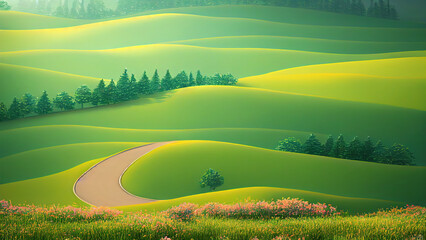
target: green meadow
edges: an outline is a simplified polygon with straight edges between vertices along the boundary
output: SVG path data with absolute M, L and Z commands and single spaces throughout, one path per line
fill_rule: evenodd
M 143 95 L 137 99 L 114 104 L 95 106 L 86 103 L 83 110 L 78 103 L 71 111 L 60 111 L 56 106 L 53 112 L 45 115 L 31 114 L 27 117 L 0 122 L 0 199 L 10 200 L 14 204 L 26 204 L 89 207 L 73 193 L 74 184 L 80 176 L 100 161 L 128 149 L 154 142 L 176 141 L 143 155 L 128 168 L 121 179 L 124 189 L 137 196 L 159 200 L 152 203 L 116 207 L 127 214 L 142 212 L 153 214 L 147 224 L 170 223 L 161 217 L 160 212 L 185 203 L 206 204 L 210 202 L 229 204 L 253 201 L 271 201 L 289 197 L 330 204 L 351 215 L 376 212 L 381 209 L 411 205 L 426 206 L 426 124 L 426 70 L 426 23 L 421 23 L 359 16 L 306 9 L 268 6 L 230 5 L 161 9 L 105 19 L 70 19 L 12 11 L 0 11 L 0 101 L 9 107 L 14 97 L 19 98 L 27 92 L 39 98 L 45 89 L 51 99 L 64 90 L 74 97 L 77 88 L 86 84 L 92 91 L 103 78 L 107 85 L 112 78 L 117 83 L 125 68 L 139 80 L 145 70 L 150 80 L 156 69 L 162 79 L 168 69 L 174 76 L 182 70 L 195 75 L 199 69 L 204 76 L 230 73 L 240 79 L 235 86 L 193 86 Z M 177 228 L 187 231 L 188 235 L 177 235 L 176 239 L 199 235 L 200 239 L 219 238 L 219 231 L 226 230 L 236 239 L 257 235 L 261 239 L 273 239 L 279 233 L 304 237 L 294 226 L 300 226 L 315 239 L 325 238 L 326 233 L 318 229 L 319 224 L 339 236 L 339 229 L 349 229 L 341 238 L 375 239 L 379 236 L 409 239 L 416 233 L 423 234 L 424 211 L 421 215 L 399 217 L 346 217 L 263 221 L 251 220 L 198 219 L 189 223 L 181 222 L 155 233 L 127 228 L 129 219 L 106 221 L 99 225 L 74 223 L 52 224 L 55 231 L 38 237 L 72 238 L 74 229 L 94 231 L 102 238 L 125 232 L 135 238 L 159 239 Z M 356 136 L 363 141 L 371 136 L 375 145 L 379 139 L 387 146 L 399 143 L 407 146 L 415 158 L 416 166 L 402 166 L 280 151 L 275 150 L 280 140 L 292 136 L 304 143 L 312 132 L 323 144 L 329 136 L 343 134 L 347 144 Z M 200 177 L 210 167 L 224 176 L 224 184 L 213 191 L 200 187 Z M 18 217 L 9 216 L 0 221 L 3 225 L 20 223 Z M 249 230 L 252 224 L 275 230 L 273 235 L 258 229 Z M 206 227 L 210 235 L 196 232 Z M 25 221 L 29 230 L 34 219 Z M 17 232 L 8 226 L 11 236 Z M 361 234 L 358 229 L 370 229 Z

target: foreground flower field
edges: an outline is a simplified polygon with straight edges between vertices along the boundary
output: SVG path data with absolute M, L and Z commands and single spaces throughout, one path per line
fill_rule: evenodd
M 313 204 L 296 199 L 284 199 L 273 202 L 262 202 L 227 205 L 213 203 L 202 206 L 187 204 L 172 208 L 166 211 L 152 214 L 142 213 L 123 213 L 116 210 L 104 208 L 91 208 L 84 209 L 69 207 L 62 208 L 58 207 L 45 208 L 34 206 L 14 206 L 6 201 L 0 201 L 0 239 L 157 239 L 293 239 L 424 239 L 426 232 L 426 208 L 422 207 L 410 206 L 377 212 L 372 214 L 356 216 L 341 215 L 331 206 L 323 204 Z

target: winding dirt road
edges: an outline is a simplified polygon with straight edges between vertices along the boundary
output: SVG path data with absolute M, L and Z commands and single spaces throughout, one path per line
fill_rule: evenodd
M 170 143 L 171 142 L 161 142 L 146 145 L 130 149 L 108 158 L 94 166 L 83 174 L 76 182 L 74 185 L 74 192 L 76 196 L 86 203 L 96 206 L 112 207 L 137 204 L 153 202 L 157 200 L 142 198 L 129 193 L 121 186 L 121 177 L 130 165 L 131 165 L 142 156 L 157 148 Z

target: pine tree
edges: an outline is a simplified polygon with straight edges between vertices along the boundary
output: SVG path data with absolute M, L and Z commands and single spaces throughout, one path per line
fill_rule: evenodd
M 312 133 L 303 145 L 302 150 L 303 148 L 303 153 L 315 155 L 320 155 L 322 152 L 322 146 L 320 142 L 313 133 Z
M 92 105 L 94 106 L 98 106 L 100 101 L 100 96 L 98 88 L 95 88 L 92 93 L 91 100 Z
M 189 86 L 195 86 L 195 80 L 193 76 L 192 72 L 190 72 L 189 77 L 188 81 L 189 79 Z
M 346 149 L 346 144 L 343 135 L 340 135 L 337 139 L 337 140 L 332 151 L 332 156 L 338 158 L 344 158 Z
M 199 70 L 197 71 L 196 80 L 196 85 L 205 85 L 205 83 L 204 78 Z
M 81 0 L 81 2 L 79 12 L 79 17 L 81 18 L 85 18 L 86 16 L 85 4 L 84 1 L 86 0 Z
M 81 104 L 81 108 L 84 108 L 84 104 L 87 103 L 91 102 L 92 93 L 90 89 L 87 85 L 83 85 L 77 89 L 75 93 L 75 101 L 79 104 Z
M 139 80 L 138 85 L 138 89 L 139 93 L 144 94 L 150 94 L 150 82 L 148 77 L 146 73 L 146 71 L 144 71 L 142 78 Z
M 105 95 L 107 104 L 117 103 L 118 101 L 118 93 L 117 88 L 113 79 L 112 78 L 109 84 L 106 89 L 106 93 Z
M 69 15 L 69 4 L 68 0 L 65 0 L 63 6 L 63 13 L 65 17 L 68 17 Z
M 21 101 L 22 109 L 22 113 L 24 116 L 31 113 L 35 111 L 36 99 L 34 96 L 28 93 L 25 93 L 22 98 Z
M 138 86 L 137 81 L 133 73 L 130 79 L 130 88 L 129 95 L 130 99 L 136 99 L 138 96 Z
M 362 159 L 361 160 L 370 162 L 374 161 L 374 152 L 375 148 L 372 141 L 370 137 L 367 137 L 367 139 L 364 143 L 362 155 Z
M 53 111 L 52 103 L 51 102 L 46 91 L 44 91 L 42 95 L 39 99 L 36 106 L 36 112 L 41 115 L 44 114 L 46 114 L 52 111 Z
M 0 102 L 0 121 L 4 121 L 8 119 L 8 114 L 6 105 L 2 102 Z
M 70 12 L 70 17 L 75 18 L 77 18 L 79 16 L 78 9 L 78 4 L 79 6 L 78 0 L 74 0 L 72 4 L 72 6 Z
M 95 96 L 96 94 L 98 104 L 107 104 L 109 103 L 108 100 L 105 83 L 103 79 L 101 79 L 98 85 L 93 92 L 94 94 Z M 93 99 L 92 102 L 94 101 Z
M 380 140 L 376 143 L 376 144 L 374 148 L 373 157 L 373 161 L 375 162 L 382 163 L 386 163 L 387 161 L 387 156 L 388 150 L 383 144 Z
M 161 87 L 160 80 L 158 73 L 158 72 L 156 69 L 155 72 L 152 78 L 151 83 L 151 92 L 154 93 L 161 91 Z
M 358 137 L 355 137 L 349 144 L 346 149 L 345 156 L 346 159 L 356 160 L 360 160 L 362 159 L 363 149 L 363 145 L 361 141 L 360 141 Z
M 326 156 L 331 156 L 333 147 L 334 147 L 334 138 L 330 135 L 327 140 L 324 146 L 323 147 L 323 151 L 321 155 Z
M 19 118 L 23 116 L 22 111 L 22 106 L 20 101 L 15 97 L 13 100 L 13 101 L 9 108 L 8 112 L 8 116 L 11 120 Z
M 117 89 L 118 93 L 119 101 L 126 101 L 130 99 L 130 92 L 131 90 L 129 77 L 127 71 L 127 69 L 125 69 L 123 73 L 117 83 Z
M 170 70 L 167 70 L 165 76 L 162 78 L 161 83 L 161 88 L 165 91 L 169 90 L 174 89 L 174 85 L 172 77 L 169 71 Z
M 62 111 L 66 110 L 70 110 L 74 109 L 75 102 L 74 101 L 73 97 L 64 91 L 60 93 L 59 93 L 53 101 L 53 102 L 58 109 L 59 107 Z
M 189 86 L 189 81 L 188 76 L 185 71 L 183 71 L 179 73 L 176 78 L 177 79 L 176 83 L 175 88 L 184 88 Z

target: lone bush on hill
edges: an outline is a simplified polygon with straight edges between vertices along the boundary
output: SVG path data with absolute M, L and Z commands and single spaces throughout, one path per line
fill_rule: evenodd
M 208 169 L 202 177 L 200 181 L 200 184 L 202 188 L 206 187 L 206 186 L 210 187 L 210 190 L 213 191 L 218 187 L 224 184 L 224 177 L 220 175 L 220 173 L 210 168 L 211 169 Z

